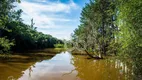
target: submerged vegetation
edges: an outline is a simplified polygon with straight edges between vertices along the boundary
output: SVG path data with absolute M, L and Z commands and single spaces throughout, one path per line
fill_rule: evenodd
M 80 20 L 81 24 L 79 25 L 77 29 L 75 29 L 73 36 L 72 34 L 72 39 L 74 43 L 74 47 L 78 49 L 81 49 L 87 52 L 87 54 L 91 57 L 98 56 L 100 58 L 104 58 L 102 57 L 111 54 L 120 55 L 121 57 L 126 59 L 126 61 L 129 60 L 128 63 L 133 65 L 134 73 L 135 77 L 133 78 L 137 80 L 142 79 L 142 13 L 142 1 L 140 0 L 90 0 L 90 3 L 86 4 L 82 11 Z

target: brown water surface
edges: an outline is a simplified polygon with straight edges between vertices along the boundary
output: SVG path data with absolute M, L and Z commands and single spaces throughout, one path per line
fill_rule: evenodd
M 24 61 L 16 60 L 18 61 L 1 61 L 0 64 L 0 80 L 131 80 L 131 76 L 132 70 L 125 64 L 119 60 L 117 59 L 107 59 L 99 60 L 87 59 L 87 57 L 86 56 L 76 55 L 71 55 L 71 53 L 67 52 L 62 52 L 60 53 L 55 55 L 54 57 L 48 58 L 44 60 L 38 60 L 32 61 L 28 60 Z

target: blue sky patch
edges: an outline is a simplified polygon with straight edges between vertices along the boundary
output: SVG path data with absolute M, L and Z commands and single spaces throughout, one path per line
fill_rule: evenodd
M 72 31 L 80 24 L 79 22 L 80 18 L 80 14 L 83 7 L 84 7 L 85 3 L 89 2 L 89 0 L 25 0 L 18 4 L 18 8 L 21 8 L 23 11 L 22 17 L 25 23 L 30 24 L 30 21 L 33 17 L 35 24 L 35 26 L 39 32 L 43 32 L 45 34 L 51 34 L 51 35 L 60 39 L 70 39 L 70 34 L 74 32 Z

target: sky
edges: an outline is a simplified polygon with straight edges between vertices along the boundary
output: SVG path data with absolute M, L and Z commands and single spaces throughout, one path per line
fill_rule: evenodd
M 30 24 L 31 23 L 31 19 L 33 18 L 35 25 L 33 26 L 37 27 L 37 31 L 42 32 L 45 34 L 49 34 L 53 36 L 54 37 L 61 39 L 65 39 L 69 40 L 71 38 L 70 36 L 73 31 L 77 28 L 80 23 L 80 15 L 82 8 L 86 5 L 84 4 L 89 2 L 89 0 L 21 0 L 21 2 L 22 3 L 18 4 L 18 8 L 19 8 L 23 10 L 22 16 L 21 16 L 26 24 Z

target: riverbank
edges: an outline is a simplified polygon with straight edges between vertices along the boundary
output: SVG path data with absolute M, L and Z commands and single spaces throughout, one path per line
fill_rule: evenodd
M 31 50 L 20 53 L 16 53 L 15 51 L 15 53 L 7 54 L 0 54 L 0 59 L 3 60 L 16 59 L 28 59 L 26 60 L 35 59 L 42 58 L 46 57 L 44 58 L 51 57 L 52 57 L 57 54 L 61 52 L 66 50 L 67 49 L 59 48 L 47 48 L 49 49 L 35 50 Z

